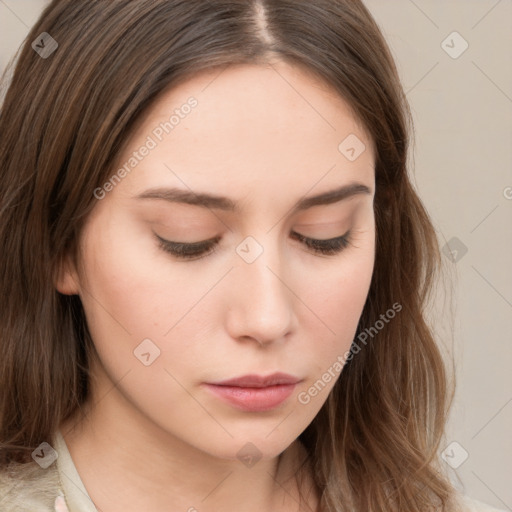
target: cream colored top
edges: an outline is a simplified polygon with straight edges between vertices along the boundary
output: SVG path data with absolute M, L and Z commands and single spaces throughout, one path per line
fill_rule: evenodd
M 98 512 L 94 504 L 89 496 L 73 462 L 63 436 L 58 430 L 54 439 L 54 447 L 58 454 L 56 462 L 60 483 L 61 485 L 59 490 L 62 491 L 62 498 L 57 497 L 55 504 L 55 512 Z
M 61 432 L 57 430 L 51 446 L 57 453 L 57 459 L 45 469 L 36 464 L 24 464 L 22 468 L 13 470 L 8 474 L 0 473 L 0 512 L 98 512 L 87 491 L 78 473 Z M 503 510 L 493 508 L 477 500 L 461 495 L 461 502 L 464 512 L 506 512 Z

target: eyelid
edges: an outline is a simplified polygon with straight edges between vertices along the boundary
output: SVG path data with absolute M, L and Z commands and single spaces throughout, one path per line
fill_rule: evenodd
M 160 247 L 165 251 L 172 254 L 181 259 L 199 259 L 206 256 L 215 250 L 216 243 L 221 239 L 220 235 L 210 239 L 196 242 L 178 242 L 167 240 L 154 233 L 159 242 Z M 213 250 L 207 250 L 213 248 Z
M 194 242 L 185 242 L 173 241 L 162 238 L 161 236 L 154 232 L 153 232 L 156 237 L 161 241 L 172 245 L 179 246 L 202 246 L 220 240 L 220 239 L 222 237 L 218 236 L 208 239 L 202 240 Z
M 181 260 L 192 261 L 200 259 L 214 253 L 217 249 L 220 236 L 197 242 L 187 243 L 170 241 L 162 238 L 158 234 L 154 233 L 162 250 Z M 316 239 L 304 236 L 296 232 L 291 233 L 292 237 L 299 241 L 314 253 L 318 255 L 326 257 L 340 253 L 348 247 L 352 241 L 351 228 L 345 234 L 333 238 L 325 239 Z
M 293 237 L 295 238 L 311 249 L 315 252 L 323 254 L 325 256 L 339 253 L 351 243 L 351 238 L 352 234 L 350 228 L 345 234 L 335 237 L 327 239 L 318 239 L 307 237 L 295 232 L 292 232 Z

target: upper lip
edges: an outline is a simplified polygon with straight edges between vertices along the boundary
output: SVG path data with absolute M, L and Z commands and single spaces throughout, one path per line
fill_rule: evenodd
M 302 380 L 291 375 L 283 373 L 275 373 L 267 376 L 262 376 L 255 374 L 251 374 L 227 380 L 210 383 L 215 385 L 222 386 L 247 387 L 260 388 L 277 385 L 295 384 Z

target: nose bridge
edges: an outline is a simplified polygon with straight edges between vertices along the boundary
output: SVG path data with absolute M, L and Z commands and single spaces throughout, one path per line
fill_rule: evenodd
M 292 295 L 286 282 L 287 277 L 282 275 L 284 267 L 277 245 L 277 237 L 267 236 L 261 238 L 265 242 L 260 242 L 252 237 L 248 237 L 241 242 L 237 248 L 237 252 L 242 260 L 237 266 L 236 273 L 237 291 L 234 295 L 231 311 L 236 325 L 237 336 L 248 336 L 256 338 L 261 342 L 274 340 L 285 335 L 290 328 L 293 315 L 293 308 Z

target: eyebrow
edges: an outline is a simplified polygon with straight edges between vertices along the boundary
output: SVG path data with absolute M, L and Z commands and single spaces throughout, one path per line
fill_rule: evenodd
M 174 203 L 182 203 L 212 209 L 217 209 L 232 212 L 240 212 L 236 202 L 227 197 L 177 188 L 165 188 L 160 187 L 149 189 L 134 196 L 135 199 L 159 199 Z M 314 196 L 301 198 L 292 208 L 292 213 L 308 209 L 315 206 L 333 204 L 357 195 L 372 195 L 372 190 L 364 184 L 358 183 L 352 183 L 340 187 Z

